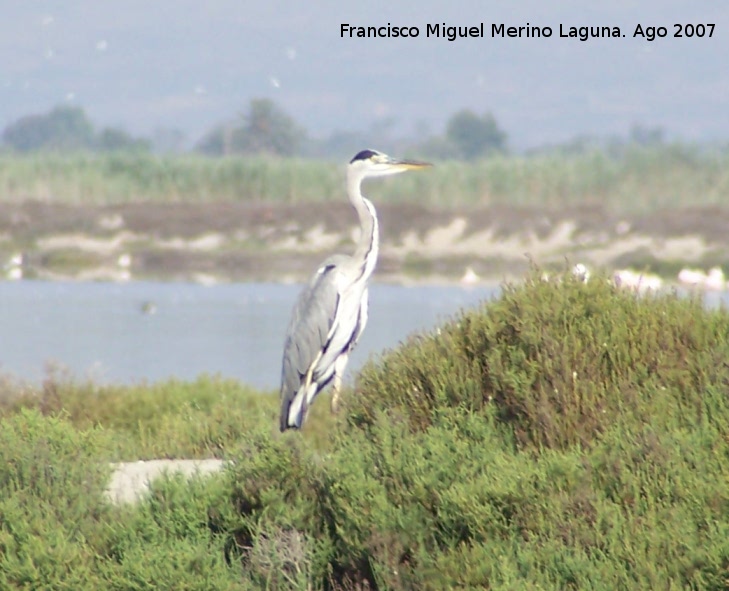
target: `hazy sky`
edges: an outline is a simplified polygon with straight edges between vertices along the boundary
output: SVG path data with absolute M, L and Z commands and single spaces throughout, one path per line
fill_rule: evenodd
M 22 115 L 46 111 L 60 102 L 83 106 L 97 125 L 119 125 L 136 134 L 150 134 L 156 127 L 181 128 L 192 141 L 216 124 L 244 110 L 251 97 L 272 97 L 314 135 L 323 136 L 336 129 L 363 130 L 388 117 L 397 123 L 394 134 L 406 134 L 421 125 L 439 133 L 448 116 L 462 107 L 492 112 L 517 148 L 567 139 L 581 133 L 624 134 L 632 124 L 658 125 L 685 139 L 729 139 L 729 1 L 615 0 L 587 7 L 584 0 L 553 2 L 526 0 L 496 3 L 422 0 L 405 8 L 403 3 L 379 0 L 307 2 L 231 0 L 128 0 L 102 3 L 97 0 L 11 1 L 0 20 L 0 128 Z M 342 39 L 341 23 L 359 26 L 417 26 L 419 38 Z M 619 26 L 625 37 L 582 41 L 559 38 L 559 26 Z M 425 38 L 427 23 L 474 27 L 484 22 L 486 37 L 454 40 Z M 552 38 L 491 38 L 491 24 L 552 26 Z M 674 38 L 674 23 L 715 23 L 713 38 Z M 667 27 L 668 37 L 651 42 L 632 37 L 636 25 Z

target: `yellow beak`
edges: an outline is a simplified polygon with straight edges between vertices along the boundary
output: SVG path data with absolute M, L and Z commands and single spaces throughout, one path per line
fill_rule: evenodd
M 388 159 L 387 164 L 400 170 L 416 170 L 425 168 L 433 166 L 431 163 L 411 160 Z

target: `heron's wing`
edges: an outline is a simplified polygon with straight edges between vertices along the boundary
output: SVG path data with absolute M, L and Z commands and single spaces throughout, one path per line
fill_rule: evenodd
M 282 429 L 287 420 L 288 410 L 310 371 L 312 380 L 318 377 L 313 375 L 314 369 L 320 359 L 327 351 L 336 331 L 338 314 L 341 299 L 337 283 L 337 257 L 332 257 L 320 267 L 310 282 L 301 293 L 295 305 L 285 340 L 282 370 L 281 397 L 281 417 Z
M 318 355 L 325 347 L 331 337 L 331 333 L 334 326 L 340 299 L 336 279 L 336 264 L 327 264 L 320 267 L 316 275 L 300 295 L 294 308 L 285 344 L 285 356 L 290 358 L 293 367 L 300 375 L 304 376 Z
M 356 326 L 353 338 L 349 348 L 350 351 L 357 345 L 368 320 L 368 290 L 366 287 L 362 294 Z

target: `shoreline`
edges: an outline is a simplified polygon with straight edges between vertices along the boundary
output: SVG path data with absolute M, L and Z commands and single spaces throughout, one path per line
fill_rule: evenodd
M 5 279 L 33 279 L 75 281 L 124 281 L 137 280 L 187 281 L 208 284 L 231 282 L 304 282 L 323 260 L 335 252 L 352 253 L 358 232 L 356 217 L 347 203 L 265 204 L 250 203 L 83 205 L 26 202 L 0 204 L 0 267 Z M 534 264 L 547 273 L 558 273 L 578 263 L 607 274 L 626 268 L 652 273 L 674 283 L 681 268 L 729 267 L 729 207 L 686 208 L 633 216 L 616 215 L 595 207 L 560 212 L 543 208 L 483 207 L 437 209 L 411 204 L 378 204 L 382 239 L 375 281 L 402 285 L 491 284 L 518 279 Z

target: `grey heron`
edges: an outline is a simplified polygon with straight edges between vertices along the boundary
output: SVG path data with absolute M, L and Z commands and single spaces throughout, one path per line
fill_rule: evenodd
M 350 353 L 357 343 L 366 325 L 368 316 L 368 282 L 377 262 L 379 242 L 379 229 L 376 211 L 372 203 L 361 194 L 361 184 L 364 179 L 388 175 L 430 166 L 429 163 L 395 159 L 374 150 L 362 150 L 348 164 L 346 181 L 348 197 L 358 216 L 361 229 L 361 234 L 353 256 L 333 255 L 320 265 L 297 299 L 286 334 L 282 364 L 280 429 L 301 428 L 310 407 L 321 390 L 333 381 L 332 412 L 337 410 L 342 378 Z

